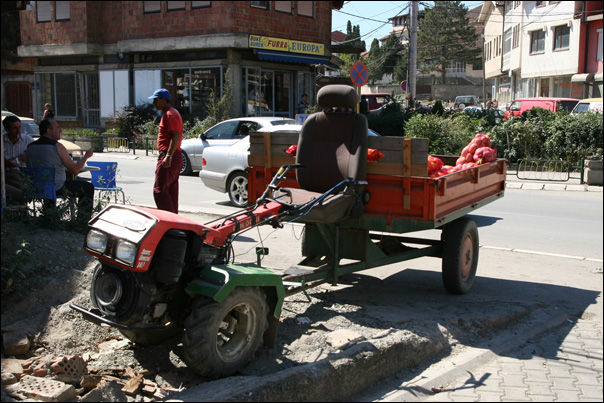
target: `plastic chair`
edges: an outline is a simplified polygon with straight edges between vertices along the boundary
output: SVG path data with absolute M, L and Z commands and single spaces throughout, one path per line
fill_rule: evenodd
M 121 187 L 118 187 L 116 183 L 117 162 L 109 162 L 87 161 L 87 165 L 100 168 L 100 170 L 90 171 L 91 175 L 91 182 L 97 191 L 104 192 L 114 192 L 115 197 L 115 201 L 117 204 L 117 194 L 121 193 L 123 199 L 122 203 L 125 204 L 125 195 Z
M 24 193 L 27 201 L 38 200 L 48 200 L 56 203 L 57 198 L 55 185 L 54 181 L 55 177 L 55 167 L 21 167 L 21 171 L 25 174 L 26 182 L 23 187 Z

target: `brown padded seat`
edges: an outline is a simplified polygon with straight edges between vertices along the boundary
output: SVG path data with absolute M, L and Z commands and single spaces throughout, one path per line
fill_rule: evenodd
M 296 176 L 300 189 L 282 189 L 274 196 L 286 202 L 299 205 L 319 197 L 345 179 L 350 178 L 360 181 L 366 180 L 367 143 L 368 124 L 365 116 L 354 112 L 360 99 L 354 88 L 346 85 L 329 85 L 320 89 L 317 98 L 318 105 L 323 108 L 340 108 L 344 110 L 330 110 L 313 114 L 305 120 L 300 133 L 296 158 L 296 164 L 301 164 L 305 167 L 296 169 Z M 307 214 L 299 218 L 299 222 L 333 223 L 349 217 L 353 206 L 360 203 L 363 188 L 358 186 L 352 194 L 337 194 L 329 196 Z

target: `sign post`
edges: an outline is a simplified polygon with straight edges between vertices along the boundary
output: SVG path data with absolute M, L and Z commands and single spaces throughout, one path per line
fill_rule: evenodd
M 368 71 L 366 66 L 361 62 L 355 62 L 351 68 L 350 73 L 350 77 L 353 85 L 357 86 L 357 92 L 360 96 L 360 87 L 366 84 L 368 77 Z M 360 103 L 357 107 L 357 113 L 360 113 Z

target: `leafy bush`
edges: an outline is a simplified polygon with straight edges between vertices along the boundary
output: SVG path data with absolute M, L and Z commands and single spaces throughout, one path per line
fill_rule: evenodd
M 603 151 L 603 130 L 602 115 L 597 113 L 589 113 L 573 116 L 566 113 L 554 113 L 536 108 L 518 117 L 510 118 L 492 129 L 491 138 L 494 146 L 498 147 L 498 154 L 515 162 L 520 159 L 543 159 L 568 161 L 573 165 L 578 165 L 582 157 L 601 156 Z
M 218 123 L 219 123 L 213 116 L 208 116 L 203 120 L 198 117 L 186 122 L 184 126 L 183 133 L 183 138 L 195 138 L 206 131 L 211 127 Z
M 436 100 L 433 106 L 432 107 L 432 114 L 441 116 L 444 115 L 444 107 L 441 101 L 442 100 Z
M 405 127 L 405 136 L 416 138 L 429 138 L 429 151 L 431 154 L 444 155 L 459 155 L 464 147 L 470 142 L 477 132 L 477 127 L 479 120 L 470 118 L 464 114 L 455 114 L 450 118 L 427 114 L 427 115 L 416 114 L 407 123 Z
M 140 127 L 145 125 L 152 121 L 156 126 L 159 121 L 159 118 L 154 107 L 149 104 L 125 107 L 115 114 L 111 122 L 121 137 L 126 137 L 130 140 L 134 140 L 137 134 L 142 133 L 138 131 Z
M 92 129 L 76 128 L 65 128 L 67 129 L 63 129 L 62 133 L 65 135 L 86 136 L 101 136 L 100 132 L 97 131 Z

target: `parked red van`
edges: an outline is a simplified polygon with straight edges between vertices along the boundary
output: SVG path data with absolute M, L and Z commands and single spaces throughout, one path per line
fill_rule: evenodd
M 538 97 L 534 98 L 523 98 L 515 99 L 510 105 L 504 115 L 504 120 L 512 116 L 517 116 L 535 107 L 539 107 L 545 109 L 555 112 L 563 110 L 572 111 L 575 106 L 580 100 L 572 98 L 552 97 Z
M 373 93 L 369 94 L 360 94 L 367 99 L 368 105 L 368 109 L 369 111 L 377 109 L 391 102 L 395 102 L 394 98 L 390 94 L 386 93 Z

